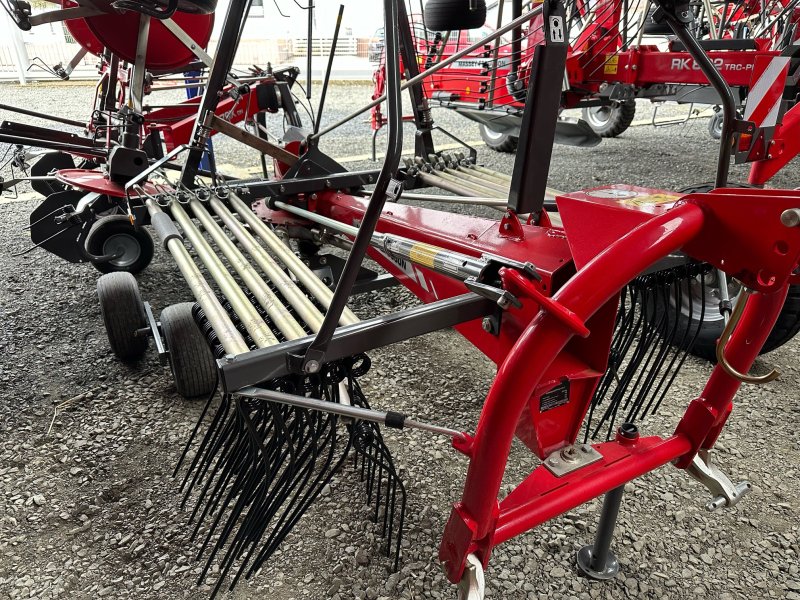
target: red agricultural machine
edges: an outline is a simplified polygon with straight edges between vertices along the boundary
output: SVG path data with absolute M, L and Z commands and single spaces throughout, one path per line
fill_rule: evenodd
M 3 192 L 27 181 L 47 199 L 31 214 L 31 236 L 34 244 L 70 262 L 92 262 L 101 272 L 120 271 L 138 272 L 148 265 L 155 250 L 148 231 L 135 227 L 107 191 L 188 143 L 197 124 L 196 119 L 201 99 L 196 93 L 206 82 L 203 72 L 211 66 L 212 58 L 206 51 L 214 21 L 215 1 L 150 3 L 144 2 L 83 3 L 70 0 L 59 9 L 33 15 L 25 2 L 10 1 L 6 8 L 22 29 L 61 20 L 82 50 L 68 64 L 74 66 L 87 52 L 98 56 L 100 76 L 92 109 L 86 123 L 2 103 L 0 109 L 84 130 L 78 134 L 12 121 L 0 123 L 0 143 L 8 143 L 12 176 L 7 180 L 0 179 Z M 267 114 L 281 113 L 286 126 L 301 126 L 293 89 L 300 71 L 295 66 L 274 70 L 269 66 L 244 75 L 225 74 L 212 132 L 224 131 L 233 136 L 248 135 L 235 124 L 244 122 L 255 137 L 268 139 Z M 71 178 L 103 165 L 103 178 L 90 182 L 82 181 L 86 193 L 74 189 Z M 184 89 L 190 97 L 184 101 L 168 103 L 147 102 L 160 93 Z M 205 173 L 216 172 L 210 139 L 202 168 Z M 70 66 L 55 69 L 66 80 L 71 72 Z
M 564 33 L 570 44 L 562 93 L 562 109 L 583 108 L 583 120 L 563 119 L 559 122 L 557 142 L 588 147 L 599 143 L 601 137 L 614 137 L 624 132 L 634 119 L 636 98 L 690 104 L 719 105 L 719 97 L 681 41 L 652 19 L 653 9 L 649 2 L 624 3 L 618 0 L 600 0 L 596 2 L 568 2 L 568 26 Z M 691 30 L 732 88 L 738 109 L 744 108 L 744 118 L 754 123 L 758 131 L 740 141 L 736 160 L 754 163 L 749 184 L 762 185 L 800 152 L 797 104 L 800 74 L 800 4 L 795 0 L 769 0 L 765 3 L 748 1 L 717 3 L 690 3 Z M 446 65 L 427 80 L 424 90 L 431 106 L 449 108 L 480 124 L 481 137 L 489 147 L 499 151 L 512 151 L 516 148 L 534 52 L 544 33 L 540 15 L 528 21 L 521 19 L 523 0 L 498 3 L 497 26 L 504 22 L 504 6 L 510 3 L 511 17 L 519 24 L 487 46 L 460 32 L 442 29 L 458 25 L 447 12 L 428 17 L 413 28 L 417 63 L 422 71 L 440 63 Z M 384 119 L 379 106 L 373 109 L 371 124 L 376 136 Z M 710 122 L 709 128 L 718 139 L 722 115 L 718 111 Z M 383 72 L 380 66 L 375 75 L 376 97 L 383 93 Z
M 469 464 L 462 494 L 454 503 L 439 545 L 439 559 L 462 599 L 483 599 L 483 573 L 495 547 L 602 494 L 606 496 L 597 539 L 577 555 L 578 566 L 589 578 L 608 579 L 619 567 L 609 548 L 625 483 L 669 463 L 702 483 L 710 492 L 709 511 L 737 504 L 751 486 L 733 481 L 713 463 L 714 446 L 733 411 L 733 399 L 741 384 L 766 384 L 779 374 L 751 375 L 749 371 L 784 310 L 790 285 L 800 283 L 800 191 L 730 187 L 727 180 L 732 152 L 757 131 L 755 123 L 739 118 L 732 89 L 688 27 L 693 21 L 688 5 L 660 1 L 654 19 L 668 24 L 721 99 L 724 121 L 714 188 L 689 194 L 618 184 L 559 194 L 553 204 L 544 198 L 570 51 L 566 38 L 568 14 L 560 0 L 547 0 L 487 37 L 486 45 L 533 18 L 546 24 L 532 55 L 513 173 L 510 178 L 484 168 L 468 157 L 435 153 L 424 91 L 425 81 L 447 65 L 444 61 L 420 73 L 412 57 L 411 30 L 403 2 L 385 0 L 386 94 L 344 120 L 306 132 L 281 145 L 249 135 L 238 138 L 274 158 L 274 179 L 240 181 L 204 176 L 199 168 L 208 135 L 219 125 L 215 118 L 248 2 L 231 3 L 189 143 L 121 182 L 96 169 L 62 172 L 56 176 L 83 195 L 101 189 L 137 228 L 151 225 L 194 301 L 165 308 L 157 320 L 129 272 L 107 273 L 97 282 L 101 311 L 113 353 L 131 362 L 145 354 L 151 337 L 184 396 L 209 396 L 176 472 L 183 470 L 183 506 L 191 506 L 192 537 L 207 558 L 201 580 L 217 565 L 213 593 L 253 575 L 272 556 L 331 479 L 354 472 L 338 468 L 353 460 L 396 569 L 406 517 L 406 492 L 384 433 L 411 428 L 446 437 Z M 359 382 L 370 377 L 370 350 L 452 326 L 498 366 L 479 418 L 469 432 L 416 419 L 375 398 L 369 404 Z M 636 423 L 666 401 L 678 402 L 673 384 L 704 323 L 683 318 L 706 305 L 691 289 L 716 269 L 742 286 L 714 351 L 718 362 L 703 389 L 693 390 L 671 436 L 646 435 Z M 388 146 L 380 170 L 349 172 L 319 149 L 320 138 L 383 101 L 387 102 Z M 446 183 L 453 172 L 461 181 L 503 182 L 508 190 L 506 210 L 500 221 L 403 205 L 412 190 Z M 346 307 L 352 294 L 381 288 L 389 282 L 406 286 L 421 304 L 388 314 L 360 319 Z M 538 459 L 535 466 L 503 496 L 501 486 L 515 437 Z M 481 0 L 428 0 L 428 15 L 460 9 L 459 27 L 471 26 L 485 7 Z M 402 89 L 415 99 L 416 157 L 403 165 Z M 347 259 L 313 262 L 323 245 L 346 250 Z M 377 277 L 363 268 L 368 255 L 388 273 Z M 432 156 L 440 168 L 430 172 L 418 167 Z M 553 226 L 552 209 L 558 210 L 564 226 Z M 332 275 L 326 283 L 319 275 L 323 263 Z M 181 171 L 165 168 L 181 158 Z

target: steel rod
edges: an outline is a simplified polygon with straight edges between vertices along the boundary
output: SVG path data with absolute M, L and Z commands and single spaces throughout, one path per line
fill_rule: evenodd
M 205 230 L 211 237 L 230 264 L 253 294 L 258 302 L 267 312 L 270 318 L 287 339 L 297 339 L 305 336 L 306 332 L 264 280 L 257 273 L 254 267 L 245 257 L 203 206 L 199 200 L 193 200 L 190 204 L 193 213 Z
M 25 115 L 43 119 L 68 125 L 82 128 L 86 127 L 86 124 L 78 121 L 39 112 L 9 105 L 4 104 L 0 104 L 0 110 L 5 110 Z
M 453 169 L 448 167 L 442 171 L 457 178 L 462 177 L 465 181 L 494 190 L 498 192 L 508 194 L 509 190 L 508 186 L 504 186 L 496 182 L 485 177 L 481 177 L 478 175 L 469 173 L 466 169 Z
M 229 202 L 238 215 L 252 230 L 288 268 L 314 297 L 327 308 L 330 304 L 334 293 L 317 277 L 311 272 L 301 259 L 296 256 L 261 219 L 257 217 L 247 205 L 232 191 L 229 196 Z M 349 308 L 345 308 L 339 321 L 341 325 L 353 324 L 359 321 Z
M 272 257 L 255 239 L 248 231 L 218 199 L 212 198 L 210 202 L 211 208 L 246 251 L 256 262 L 276 287 L 281 295 L 297 310 L 299 315 L 309 326 L 314 331 L 318 331 L 323 319 L 321 314 L 314 305 L 275 261 Z M 311 273 L 314 278 L 319 279 Z
M 402 84 L 400 89 L 404 90 L 422 81 L 426 78 L 474 51 L 483 48 L 487 43 L 495 40 L 512 29 L 521 25 L 541 12 L 541 4 L 486 37 L 445 59 Z M 352 114 L 311 136 L 313 138 L 318 138 L 336 129 L 385 101 L 387 97 L 386 92 L 383 95 Z
M 252 338 L 257 347 L 261 348 L 277 344 L 277 339 L 231 275 L 180 204 L 173 201 L 170 207 L 171 214 L 191 243 L 197 255 L 219 287 L 223 295 L 230 303 L 234 311 Z
M 426 201 L 453 204 L 459 204 L 483 206 L 498 207 L 505 207 L 507 201 L 492 197 L 475 197 L 453 196 L 427 194 L 409 193 L 407 192 L 403 194 L 403 199 L 407 200 Z
M 198 268 L 181 240 L 173 237 L 166 242 L 166 247 L 172 256 L 183 277 L 212 327 L 226 353 L 232 355 L 243 354 L 249 352 L 249 347 L 237 329 Z M 164 213 L 153 199 L 147 199 L 145 203 L 151 217 Z
M 416 175 L 422 182 L 431 187 L 437 187 L 456 194 L 469 197 L 486 197 L 487 194 L 478 193 L 473 189 L 456 182 L 452 182 L 443 178 L 432 175 L 434 174 L 420 172 Z M 503 199 L 498 197 L 492 193 L 488 193 L 489 197 L 494 196 L 499 200 Z
M 322 400 L 254 387 L 246 387 L 236 392 L 236 395 L 252 398 L 334 414 L 359 420 L 378 423 L 386 425 L 390 413 L 382 411 Z M 403 422 L 403 427 L 417 429 L 439 434 L 454 438 L 463 438 L 465 434 L 456 430 L 436 425 L 405 418 Z M 395 412 L 396 416 L 405 417 Z
M 335 54 L 340 32 L 344 9 L 344 5 L 340 4 L 330 50 L 320 98 L 318 106 L 317 115 L 314 125 L 314 133 L 318 132 L 320 127 L 326 100 Z

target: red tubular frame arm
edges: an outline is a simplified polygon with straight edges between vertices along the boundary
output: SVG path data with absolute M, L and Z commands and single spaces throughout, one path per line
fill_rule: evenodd
M 547 368 L 575 333 L 550 313 L 540 312 L 523 333 L 500 368 L 486 399 L 469 453 L 470 463 L 461 502 L 455 506 L 443 538 L 439 557 L 444 561 L 450 580 L 456 582 L 461 578 L 467 554 L 475 551 L 485 564 L 490 549 L 499 511 L 498 495 L 510 449 L 521 413 Z M 654 217 L 636 228 L 603 251 L 583 268 L 554 296 L 554 300 L 565 306 L 585 322 L 630 281 L 662 257 L 679 249 L 701 231 L 704 220 L 704 211 L 695 204 L 683 204 L 662 215 Z M 465 527 L 472 540 L 466 547 L 457 543 L 452 548 L 453 536 L 463 538 Z M 680 451 L 689 451 L 687 443 Z

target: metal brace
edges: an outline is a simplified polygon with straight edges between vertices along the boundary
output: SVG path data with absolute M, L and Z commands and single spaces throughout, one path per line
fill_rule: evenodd
M 507 291 L 484 283 L 480 283 L 475 277 L 471 277 L 464 280 L 464 285 L 471 291 L 483 297 L 494 301 L 503 311 L 513 305 L 518 308 L 522 308 L 522 304 L 516 296 Z
M 687 470 L 690 475 L 705 486 L 714 497 L 706 505 L 706 509 L 711 512 L 725 506 L 730 507 L 734 506 L 748 493 L 753 489 L 750 481 L 742 481 L 735 484 L 716 466 L 712 464 L 710 450 L 700 450 Z
M 561 477 L 579 469 L 599 461 L 603 459 L 603 455 L 589 444 L 567 446 L 551 454 L 544 462 L 545 467 L 556 477 Z

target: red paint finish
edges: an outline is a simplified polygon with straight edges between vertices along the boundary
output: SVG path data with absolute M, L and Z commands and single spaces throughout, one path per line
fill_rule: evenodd
M 781 122 L 776 127 L 771 141 L 766 149 L 765 158 L 752 163 L 748 179 L 748 183 L 755 185 L 764 185 L 779 171 L 800 153 L 800 102 L 785 113 Z
M 535 264 L 543 281 L 534 283 L 548 297 L 571 273 L 571 261 L 567 241 L 562 231 L 521 224 L 523 238 L 503 238 L 498 231 L 497 221 L 399 204 L 387 204 L 378 226 L 378 231 L 397 235 L 476 257 L 486 254 L 492 254 L 523 262 L 530 261 Z M 499 337 L 484 331 L 479 320 L 458 326 L 457 330 L 492 360 L 498 364 L 502 362 L 520 334 L 538 311 L 538 304 L 533 301 L 523 302 L 523 308 L 506 311 L 503 315 L 503 324 Z M 369 254 L 384 268 L 398 278 L 400 282 L 425 303 L 462 294 L 467 291 L 462 282 L 438 274 L 424 267 L 396 261 L 373 249 Z M 348 195 L 327 192 L 308 202 L 310 209 L 349 225 L 360 224 L 366 201 Z
M 131 63 L 135 62 L 140 13 L 133 11 L 105 14 L 84 19 L 97 40 L 122 59 Z M 146 67 L 151 70 L 170 70 L 179 68 L 195 60 L 195 55 L 187 48 L 157 19 L 151 19 L 146 59 Z M 214 14 L 195 14 L 176 12 L 172 18 L 195 42 L 199 48 L 206 48 L 210 39 L 214 22 Z
M 125 197 L 124 186 L 110 181 L 102 171 L 96 171 L 80 169 L 69 169 L 56 172 L 55 176 L 61 182 L 77 189 L 89 192 L 93 192 L 119 198 Z M 147 194 L 158 194 L 159 190 L 149 183 L 145 183 L 143 187 Z M 131 190 L 129 195 L 132 197 L 138 197 L 138 192 Z

